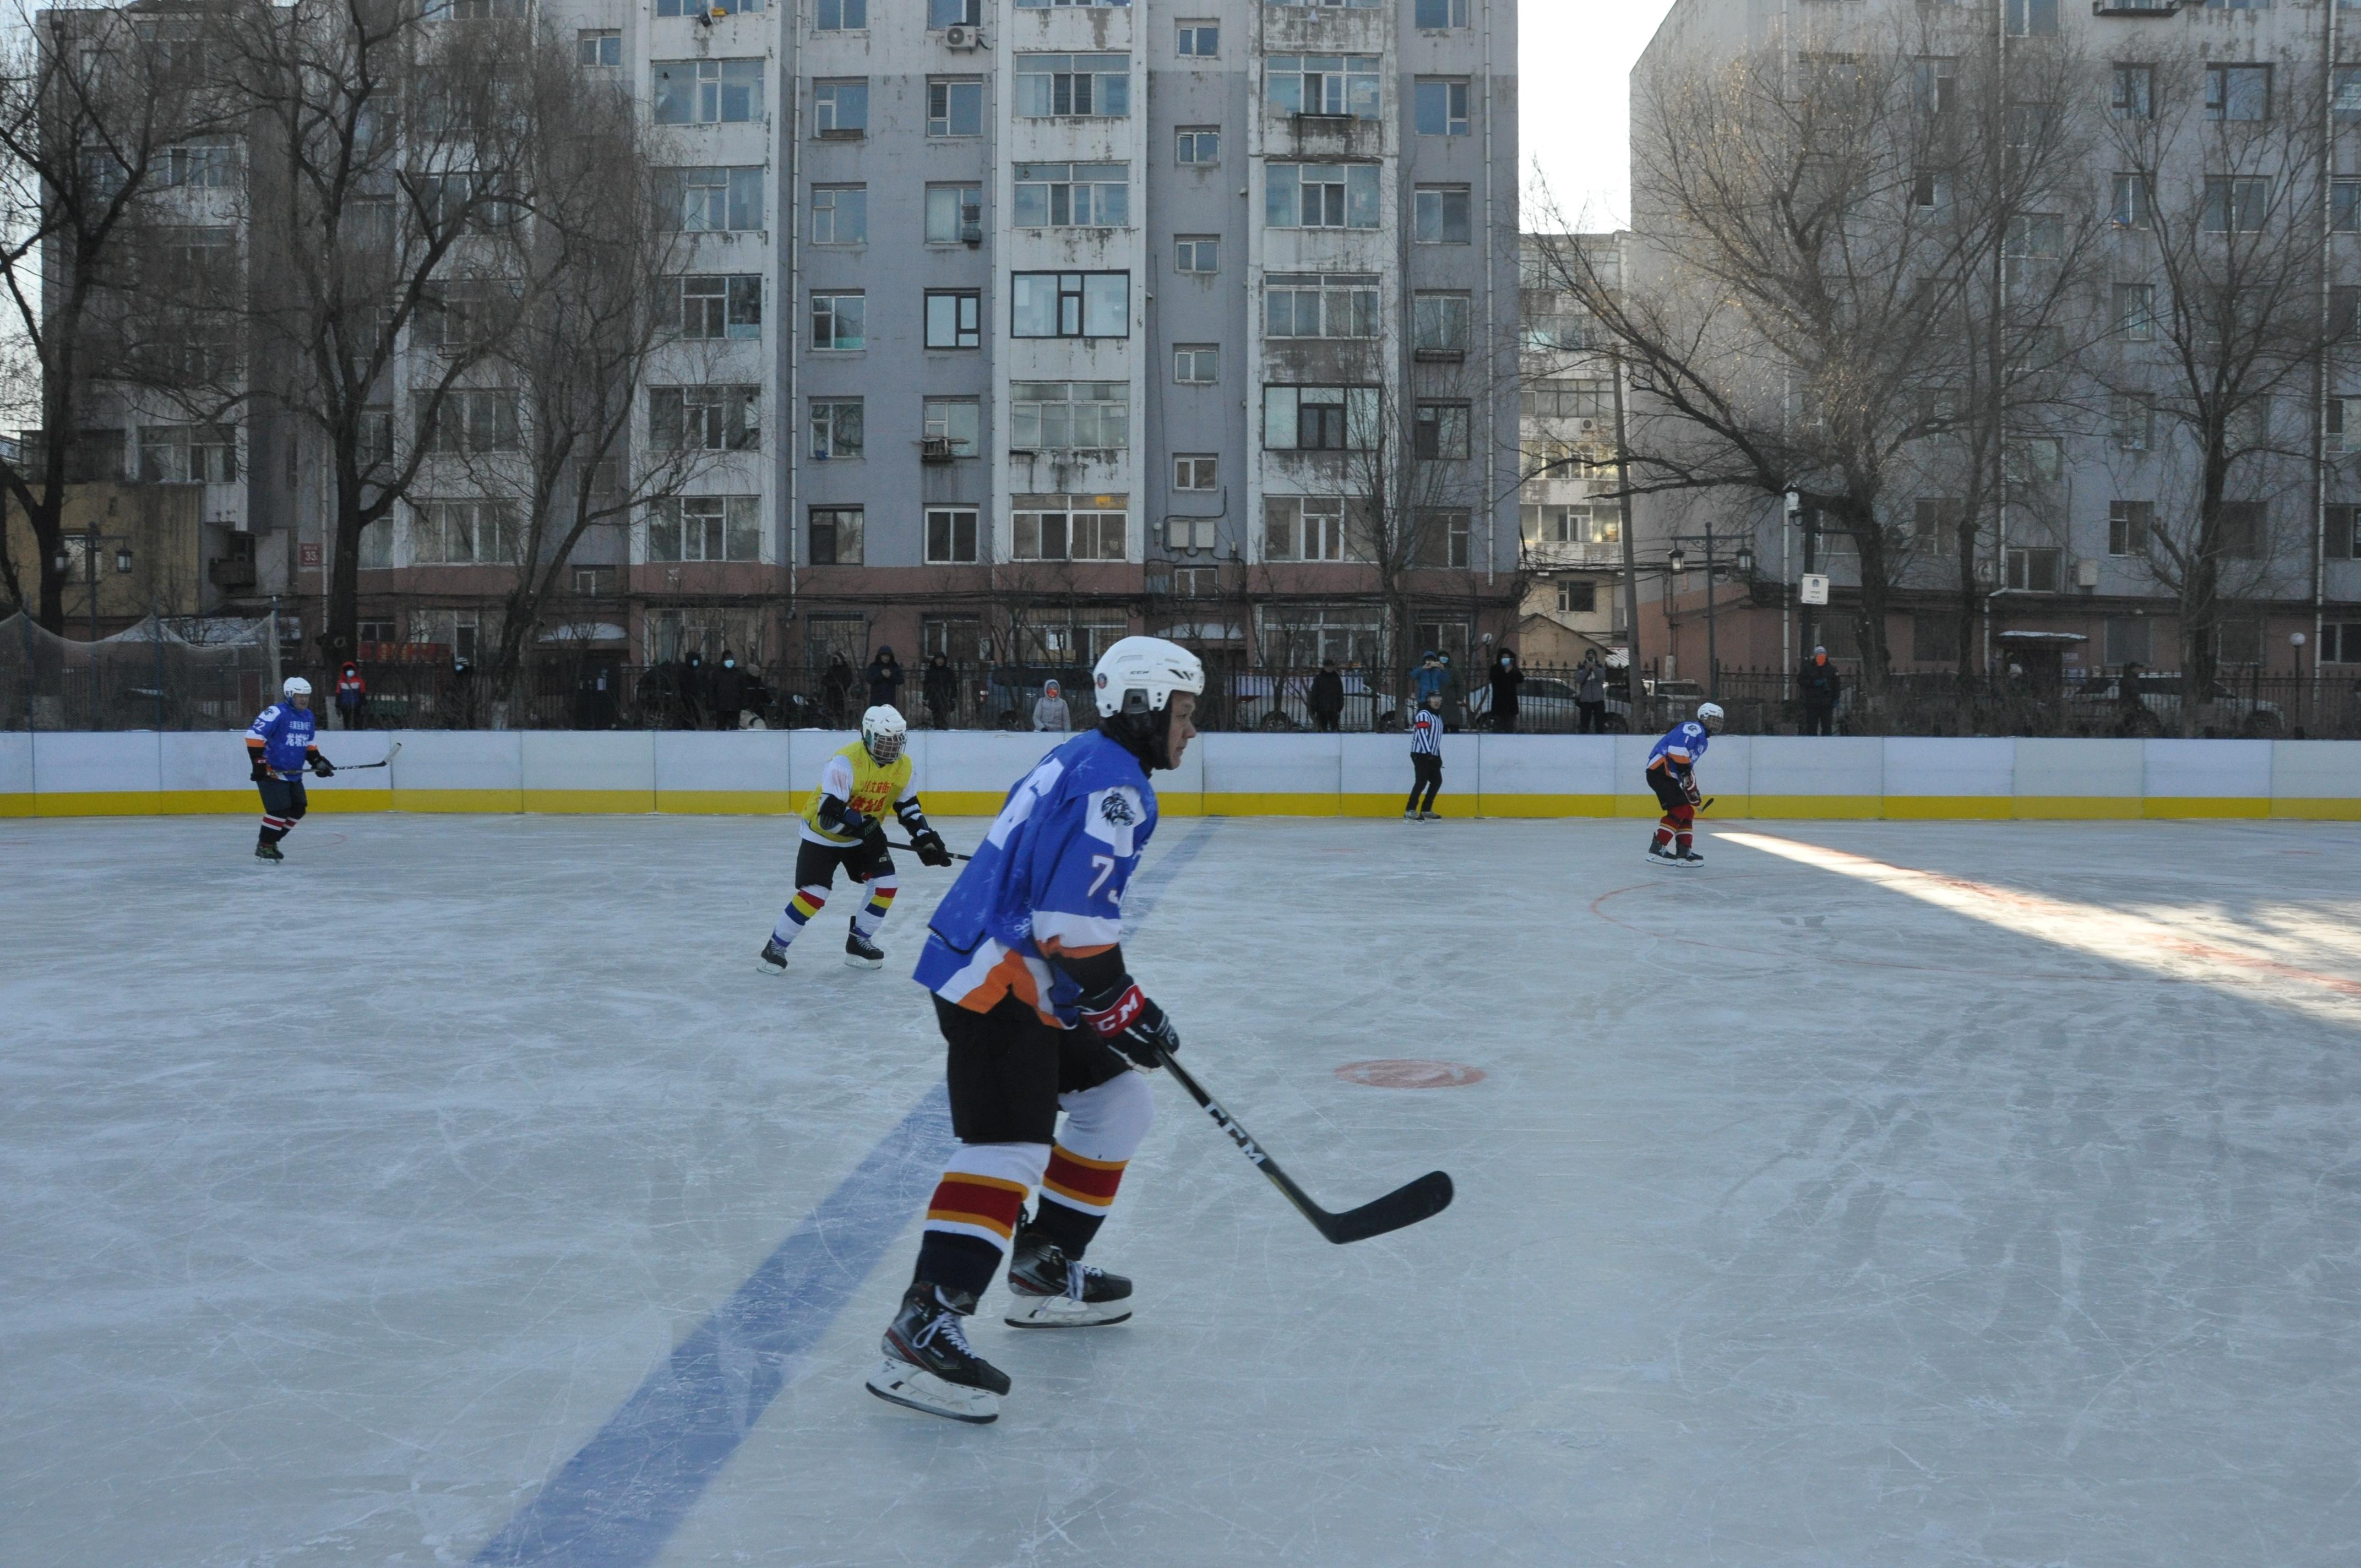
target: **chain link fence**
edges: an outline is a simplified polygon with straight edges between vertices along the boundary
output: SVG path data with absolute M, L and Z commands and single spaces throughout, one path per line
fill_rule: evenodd
M 213 618 L 148 618 L 122 633 L 93 642 L 58 637 L 20 612 L 0 622 L 0 723 L 16 731 L 177 730 L 243 729 L 277 693 L 266 621 Z

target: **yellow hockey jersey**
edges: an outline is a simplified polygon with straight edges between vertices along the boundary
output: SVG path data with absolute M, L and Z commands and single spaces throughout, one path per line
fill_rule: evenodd
M 906 804 L 916 806 L 915 792 L 911 789 L 912 760 L 906 750 L 887 765 L 875 762 L 863 741 L 857 739 L 827 759 L 818 784 L 802 812 L 804 837 L 814 842 L 846 848 L 861 841 L 822 824 L 820 814 L 823 798 L 831 795 L 847 803 L 849 809 L 876 821 L 895 814 Z

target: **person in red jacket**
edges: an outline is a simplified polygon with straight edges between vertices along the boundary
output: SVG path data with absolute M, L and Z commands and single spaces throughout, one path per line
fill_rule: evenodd
M 347 661 L 343 665 L 336 682 L 335 701 L 344 728 L 350 729 L 365 728 L 365 705 L 367 684 L 355 663 Z

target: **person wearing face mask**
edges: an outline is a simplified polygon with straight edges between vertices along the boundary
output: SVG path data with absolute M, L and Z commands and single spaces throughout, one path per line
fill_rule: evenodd
M 733 652 L 725 646 L 721 652 L 720 663 L 712 678 L 713 702 L 717 728 L 726 730 L 740 729 L 745 695 L 745 675 L 739 667 Z
M 1519 714 L 1519 690 L 1523 678 L 1513 652 L 1504 647 L 1499 654 L 1489 678 L 1490 707 L 1493 732 L 1506 734 L 1514 732 Z

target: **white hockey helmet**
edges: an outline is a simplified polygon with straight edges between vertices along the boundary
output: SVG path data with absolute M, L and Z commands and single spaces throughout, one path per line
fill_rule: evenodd
M 1176 690 L 1202 696 L 1205 685 L 1203 665 L 1194 653 L 1166 639 L 1130 635 L 1115 642 L 1095 664 L 1093 674 L 1096 709 L 1101 718 L 1162 711 Z
M 300 675 L 290 675 L 282 683 L 282 696 L 290 698 L 297 695 L 311 696 L 313 689 L 307 679 Z
M 1718 703 L 1705 702 L 1700 705 L 1697 711 L 1697 718 L 1706 729 L 1709 734 L 1718 733 L 1722 729 L 1727 718 L 1723 709 Z
M 867 708 L 862 717 L 861 731 L 864 745 L 875 762 L 881 764 L 890 763 L 899 756 L 904 748 L 907 729 L 906 721 L 897 709 L 889 705 L 879 705 Z

